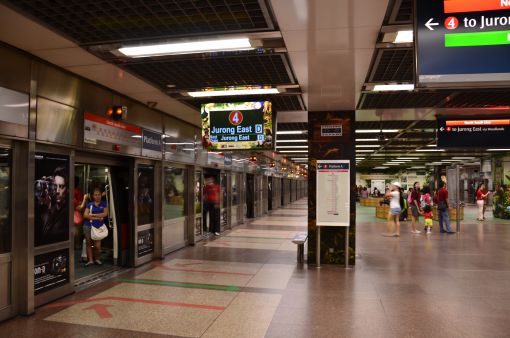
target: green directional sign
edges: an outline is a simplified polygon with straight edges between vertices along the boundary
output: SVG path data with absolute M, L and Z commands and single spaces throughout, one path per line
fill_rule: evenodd
M 480 32 L 472 33 L 465 33 L 445 34 L 445 47 L 467 47 L 482 46 L 501 45 L 505 45 L 510 44 L 510 30 L 503 31 Z

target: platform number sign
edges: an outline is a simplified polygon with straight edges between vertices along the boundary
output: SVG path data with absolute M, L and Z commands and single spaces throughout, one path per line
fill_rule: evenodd
M 232 111 L 229 116 L 229 120 L 232 125 L 240 125 L 243 121 L 244 118 L 242 112 L 238 111 Z

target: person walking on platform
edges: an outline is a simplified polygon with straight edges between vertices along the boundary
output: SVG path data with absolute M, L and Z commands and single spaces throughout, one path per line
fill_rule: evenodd
M 451 228 L 449 213 L 448 196 L 448 192 L 444 181 L 439 181 L 439 189 L 437 193 L 437 205 L 439 224 L 440 232 L 443 233 L 453 234 L 454 233 Z
M 219 222 L 220 194 L 220 186 L 215 182 L 214 177 L 207 177 L 206 180 L 206 184 L 204 188 L 205 201 L 204 206 L 204 213 L 203 217 L 204 225 L 204 229 L 206 229 L 207 222 L 206 224 L 208 213 L 209 215 L 209 231 L 217 236 L 220 236 Z
M 387 234 L 384 234 L 384 236 L 389 237 L 400 237 L 400 223 L 399 219 L 402 211 L 401 200 L 401 185 L 397 182 L 393 182 L 391 186 L 389 191 L 385 194 L 385 198 L 390 199 L 389 205 L 390 209 L 388 215 L 388 225 Z M 392 232 L 392 227 L 396 228 L 394 232 Z
M 486 199 L 490 193 L 485 191 L 485 184 L 482 183 L 478 188 L 476 192 L 476 198 L 478 209 L 478 216 L 477 220 L 479 221 L 483 221 L 485 220 L 484 216 L 485 202 Z
M 411 233 L 415 234 L 419 234 L 422 232 L 418 230 L 417 231 L 416 224 L 418 222 L 421 210 L 420 203 L 421 203 L 420 190 L 420 186 L 419 182 L 415 182 L 413 186 L 413 189 L 411 193 L 411 199 L 410 197 L 411 202 L 412 224 L 411 223 L 412 229 Z

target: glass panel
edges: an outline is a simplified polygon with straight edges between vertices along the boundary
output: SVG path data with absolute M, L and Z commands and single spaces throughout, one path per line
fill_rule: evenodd
M 7 150 L 0 150 L 0 253 L 6 253 L 11 251 L 11 181 L 10 158 L 10 152 Z
M 186 185 L 185 174 L 185 169 L 169 167 L 165 167 L 164 172 L 164 203 L 163 207 L 164 219 L 167 220 L 185 216 L 185 189 Z
M 232 176 L 232 205 L 234 206 L 238 205 L 238 175 L 237 173 L 233 173 Z
M 227 208 L 227 194 L 228 196 L 227 189 L 227 176 L 226 174 L 222 174 L 221 177 L 221 184 L 222 202 L 222 208 Z
M 195 188 L 194 195 L 195 213 L 199 215 L 202 211 L 202 194 L 201 175 L 202 175 L 200 171 L 196 171 L 198 172 L 195 172 Z
M 137 211 L 138 221 L 138 225 L 150 224 L 154 222 L 154 202 L 153 198 L 154 194 L 154 168 L 151 166 L 139 166 L 138 171 L 138 197 L 137 201 L 138 205 Z

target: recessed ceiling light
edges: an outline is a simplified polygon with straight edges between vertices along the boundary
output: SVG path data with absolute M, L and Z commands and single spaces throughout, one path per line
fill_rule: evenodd
M 413 30 L 403 30 L 397 32 L 397 35 L 394 41 L 394 43 L 398 44 L 399 43 L 411 43 L 414 41 Z
M 301 146 L 278 146 L 276 147 L 277 151 L 279 149 L 304 149 L 302 148 L 308 149 L 308 145 L 303 145 Z
M 414 84 L 392 84 L 388 85 L 375 85 L 372 91 L 411 91 L 415 89 Z
M 254 49 L 251 44 L 249 38 L 240 38 L 236 39 L 210 40 L 189 42 L 160 44 L 140 46 L 124 47 L 118 49 L 119 52 L 129 57 L 137 58 L 142 57 L 188 54 L 210 52 L 231 51 L 250 50 Z
M 210 90 L 191 92 L 187 92 L 188 95 L 192 97 L 206 97 L 227 96 L 250 95 L 278 94 L 279 90 L 276 88 L 258 88 L 254 89 L 245 89 L 223 90 Z
M 298 135 L 305 134 L 308 132 L 305 130 L 295 130 L 293 131 L 277 131 L 277 135 Z
M 297 140 L 276 140 L 276 143 L 305 143 L 309 141 L 306 139 L 299 139 Z
M 355 133 L 380 133 L 381 131 L 382 130 L 374 129 L 359 129 L 355 131 L 357 132 Z M 382 132 L 385 133 L 397 133 L 401 130 L 397 129 L 383 129 Z

